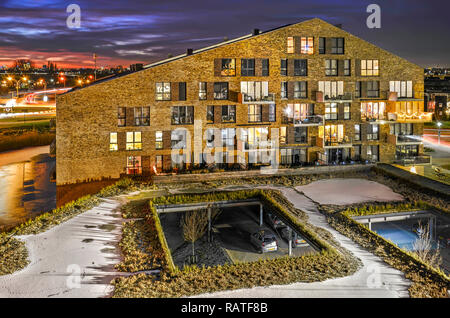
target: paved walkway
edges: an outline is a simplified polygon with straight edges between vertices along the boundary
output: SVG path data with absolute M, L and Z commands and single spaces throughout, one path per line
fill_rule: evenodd
M 115 246 L 120 238 L 122 220 L 119 213 L 115 211 L 119 204 L 116 200 L 106 199 L 100 205 L 42 233 L 35 235 L 17 237 L 25 240 L 31 262 L 25 269 L 9 275 L 0 276 L 0 297 L 106 297 L 112 292 L 112 287 L 109 283 L 115 276 L 114 264 L 119 263 L 119 255 Z
M 410 281 L 405 278 L 403 273 L 391 267 L 385 263 L 378 257 L 361 248 L 351 240 L 330 227 L 325 217 L 317 209 L 315 204 L 310 199 L 291 188 L 275 188 L 281 191 L 293 205 L 307 213 L 309 217 L 309 223 L 322 228 L 330 232 L 341 245 L 362 261 L 363 267 L 354 274 L 343 278 L 333 279 L 327 280 L 323 282 L 307 283 L 296 283 L 288 285 L 281 285 L 265 287 L 256 287 L 256 288 L 199 295 L 198 297 L 263 298 L 283 297 L 290 298 L 314 298 L 318 297 L 337 298 L 362 298 L 367 297 L 376 298 L 381 297 L 385 298 L 400 297 L 409 297 L 408 289 L 410 285 Z

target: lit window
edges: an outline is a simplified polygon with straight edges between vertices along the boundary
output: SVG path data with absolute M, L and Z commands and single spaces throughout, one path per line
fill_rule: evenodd
M 121 127 L 126 125 L 126 108 L 124 107 L 119 107 L 118 110 L 118 126 Z
M 301 37 L 301 54 L 313 54 L 314 50 L 313 43 L 313 37 Z
M 156 83 L 156 100 L 162 101 L 166 101 L 171 100 L 171 86 L 170 82 L 160 82 Z
M 287 40 L 287 53 L 294 53 L 294 38 L 292 37 L 288 37 Z
M 248 112 L 248 121 L 251 122 L 261 122 L 262 120 L 262 109 L 261 105 L 249 105 Z
M 412 98 L 413 94 L 412 81 L 390 81 L 390 91 L 393 92 L 397 92 L 397 97 L 402 98 Z
M 158 149 L 163 149 L 163 132 L 161 131 L 156 131 L 155 136 L 155 148 Z
M 349 120 L 351 116 L 350 109 L 350 104 L 348 103 L 344 103 L 344 120 Z
M 333 60 L 328 59 L 326 60 L 325 61 L 325 72 L 326 76 L 337 76 L 338 74 L 338 60 L 332 59 Z
M 117 151 L 118 149 L 117 132 L 114 132 L 110 133 L 110 151 Z
M 337 103 L 326 103 L 325 106 L 325 119 L 328 120 L 336 120 L 338 119 L 337 106 L 338 108 Z
M 149 126 L 150 124 L 150 107 L 135 107 L 134 110 L 134 122 L 135 126 Z
M 235 66 L 235 59 L 222 59 L 221 70 L 221 76 L 234 76 L 236 75 Z
M 131 156 L 127 157 L 127 174 L 131 175 L 140 174 L 142 173 L 141 157 L 139 156 Z
M 142 150 L 142 143 L 141 136 L 141 132 L 127 132 L 126 135 L 126 150 Z
M 207 98 L 207 83 L 205 82 L 199 82 L 199 100 L 206 100 Z
M 377 60 L 361 60 L 361 76 L 379 76 L 379 61 Z
M 281 127 L 280 130 L 280 144 L 286 144 L 286 127 Z

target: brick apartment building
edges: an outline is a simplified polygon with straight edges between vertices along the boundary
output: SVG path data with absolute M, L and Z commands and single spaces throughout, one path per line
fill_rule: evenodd
M 203 166 L 208 154 L 224 161 L 222 166 L 233 167 L 239 162 L 241 168 L 267 163 L 263 155 L 267 148 L 276 150 L 276 161 L 282 166 L 354 163 L 362 161 L 381 162 L 409 161 L 419 163 L 427 163 L 419 137 L 423 132 L 423 122 L 431 120 L 431 114 L 424 113 L 424 69 L 319 19 L 314 19 L 263 32 L 255 29 L 251 34 L 198 50 L 188 49 L 185 54 L 145 66 L 142 70 L 123 76 L 107 79 L 59 96 L 57 100 L 57 185 L 104 178 L 116 178 L 123 174 L 148 174 L 156 170 L 187 169 Z M 180 155 L 188 164 L 175 162 L 171 154 L 180 145 L 187 147 Z

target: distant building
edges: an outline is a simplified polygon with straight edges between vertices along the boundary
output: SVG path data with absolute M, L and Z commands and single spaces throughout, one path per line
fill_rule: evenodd
M 443 77 L 429 77 L 425 78 L 425 95 L 424 93 L 425 109 L 429 112 L 433 112 L 437 120 L 448 120 L 450 117 L 450 76 Z
M 139 71 L 142 70 L 144 65 L 142 63 L 138 63 L 136 64 L 131 64 L 130 67 L 130 71 L 133 72 Z

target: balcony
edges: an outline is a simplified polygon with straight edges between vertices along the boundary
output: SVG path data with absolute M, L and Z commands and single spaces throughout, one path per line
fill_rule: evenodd
M 269 93 L 265 96 L 251 95 L 243 93 L 239 93 L 238 98 L 238 102 L 244 104 L 271 104 L 275 103 L 275 93 Z
M 316 146 L 324 148 L 349 148 L 353 146 L 352 140 L 348 136 L 344 136 L 342 139 L 332 138 L 328 138 L 324 139 L 319 137 L 316 138 Z
M 325 102 L 351 102 L 353 101 L 353 97 L 352 93 L 345 93 L 341 95 L 330 96 L 327 94 L 326 96 L 323 92 L 319 91 L 316 91 L 316 102 L 320 103 Z
M 398 145 L 418 145 L 422 143 L 422 139 L 418 136 L 408 135 L 388 135 L 388 143 L 390 143 L 397 146 Z
M 311 116 L 306 116 L 296 119 L 298 118 L 295 118 L 293 119 L 294 127 L 307 126 L 317 126 L 324 125 L 324 121 L 322 116 L 318 115 L 309 115 Z
M 419 123 L 432 122 L 432 117 L 433 113 L 431 112 L 426 112 L 414 113 L 410 115 L 409 115 L 405 113 L 396 113 L 388 112 L 387 115 L 389 121 L 393 121 L 401 123 Z
M 421 156 L 416 156 L 399 158 L 394 161 L 394 163 L 406 166 L 411 165 L 428 165 L 432 164 L 432 157 L 428 155 L 419 155 Z

